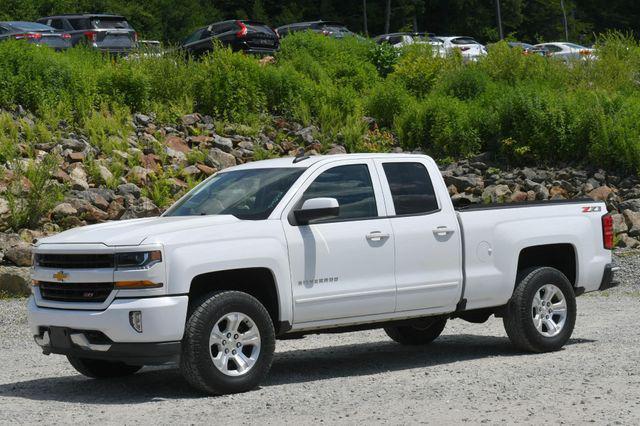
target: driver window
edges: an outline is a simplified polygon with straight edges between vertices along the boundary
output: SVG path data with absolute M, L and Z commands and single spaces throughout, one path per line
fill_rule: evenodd
M 340 212 L 337 220 L 378 217 L 376 201 L 368 166 L 364 164 L 355 164 L 334 167 L 320 174 L 304 193 L 297 206 L 301 206 L 307 200 L 313 198 L 327 197 L 337 199 L 340 207 Z

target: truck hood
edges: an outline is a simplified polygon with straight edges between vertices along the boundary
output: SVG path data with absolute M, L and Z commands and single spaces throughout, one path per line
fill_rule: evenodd
M 241 221 L 230 215 L 216 215 L 214 216 L 185 216 L 144 218 L 110 222 L 76 228 L 39 240 L 38 244 L 73 244 L 84 243 L 103 244 L 109 246 L 120 246 L 141 245 L 146 238 L 172 232 L 190 230 L 198 228 L 229 224 Z

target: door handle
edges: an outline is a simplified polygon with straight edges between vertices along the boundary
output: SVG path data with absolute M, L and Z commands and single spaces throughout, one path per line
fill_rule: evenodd
M 366 239 L 372 241 L 380 241 L 384 239 L 389 238 L 390 235 L 386 233 L 383 233 L 379 231 L 373 231 L 366 235 Z
M 454 233 L 455 231 L 454 229 L 446 227 L 447 226 L 440 226 L 434 229 L 433 230 L 433 234 L 437 236 L 445 236 L 451 233 Z

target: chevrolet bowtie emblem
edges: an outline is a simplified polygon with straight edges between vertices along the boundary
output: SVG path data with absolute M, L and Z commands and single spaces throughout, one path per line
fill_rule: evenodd
M 68 278 L 68 274 L 67 274 L 62 271 L 60 271 L 53 274 L 53 278 L 61 282 Z

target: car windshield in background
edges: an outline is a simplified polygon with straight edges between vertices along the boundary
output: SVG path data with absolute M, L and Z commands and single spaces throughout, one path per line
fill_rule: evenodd
M 117 18 L 95 18 L 91 20 L 93 28 L 100 29 L 129 29 L 131 28 L 126 20 Z
M 469 44 L 479 44 L 478 42 L 471 38 L 465 37 L 459 37 L 461 38 L 456 38 L 451 40 L 451 43 L 454 44 L 462 45 Z
M 10 25 L 18 29 L 26 31 L 55 31 L 55 29 L 47 25 L 37 23 L 27 22 L 9 22 Z
M 239 219 L 254 220 L 266 220 L 284 195 L 305 169 L 301 168 L 269 168 L 267 169 L 254 169 L 240 170 L 218 173 L 195 188 L 181 200 L 169 209 L 164 216 L 226 215 L 233 215 Z

